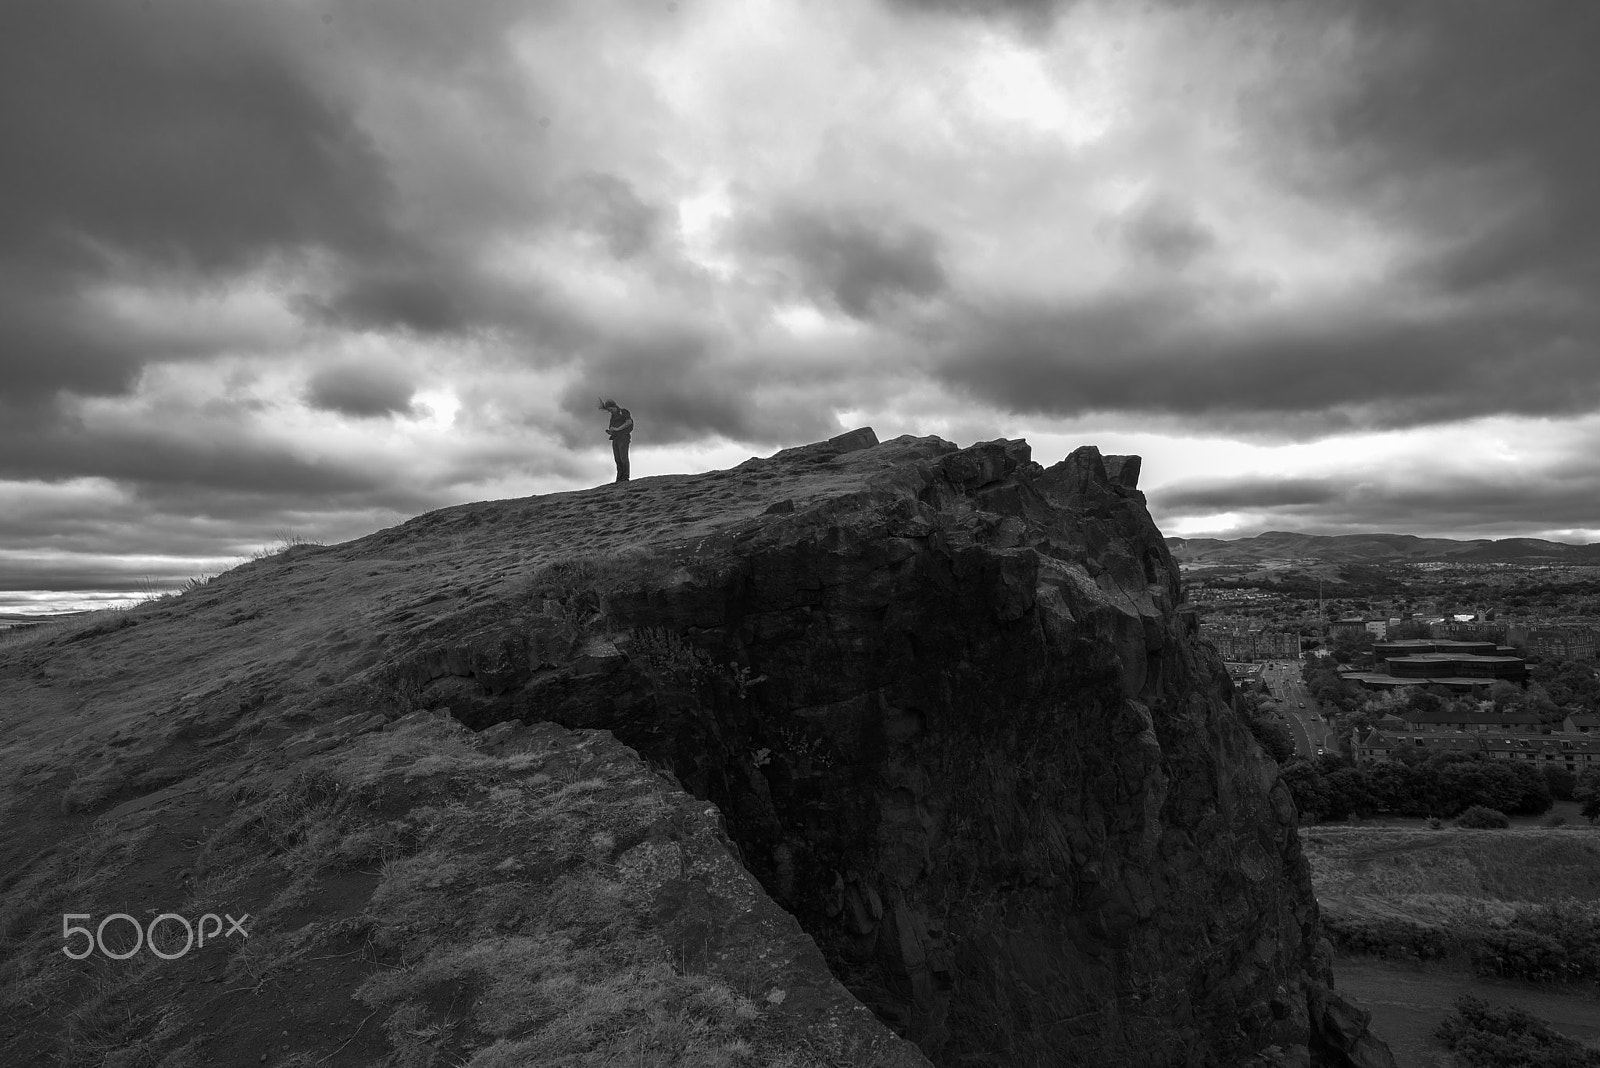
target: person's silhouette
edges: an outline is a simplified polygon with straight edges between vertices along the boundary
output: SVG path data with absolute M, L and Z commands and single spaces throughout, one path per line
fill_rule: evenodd
M 629 468 L 628 449 L 634 422 L 629 411 L 619 406 L 614 400 L 602 398 L 598 408 L 610 411 L 610 422 L 607 432 L 612 442 L 614 458 L 617 470 L 616 482 L 620 483 L 629 481 Z

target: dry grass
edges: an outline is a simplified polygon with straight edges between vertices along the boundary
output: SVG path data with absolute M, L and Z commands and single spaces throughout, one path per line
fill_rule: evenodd
M 146 1014 L 136 1011 L 126 1000 L 127 978 L 102 977 L 66 1017 L 63 1065 L 86 1068 L 101 1068 L 108 1064 L 138 1065 L 159 1063 L 174 1068 L 201 1064 L 197 1040 L 176 1045 L 175 1041 L 187 1022 L 187 1014 L 178 1006 L 167 1006 L 154 1013 Z
M 63 1003 L 64 994 L 76 982 L 77 970 L 62 953 L 62 914 L 94 911 L 92 903 L 106 901 L 118 888 L 122 874 L 134 864 L 152 836 L 148 829 L 132 832 L 99 827 L 81 839 L 76 848 L 39 865 L 0 895 L 0 1017 L 17 1018 L 26 1012 Z M 135 963 L 108 966 L 99 979 L 100 984 L 118 985 L 137 972 Z M 101 1026 L 98 1008 L 79 1022 L 90 1032 Z M 117 909 L 99 909 L 97 915 L 121 910 Z
M 324 545 L 323 542 L 307 538 L 292 529 L 284 529 L 276 532 L 274 542 L 257 550 L 249 559 L 255 561 L 277 556 L 297 547 L 308 546 L 318 547 Z
M 1584 828 L 1477 831 L 1454 829 L 1316 828 L 1301 833 L 1319 903 L 1331 918 L 1367 922 L 1392 922 L 1459 934 L 1503 928 L 1519 913 L 1538 906 L 1562 905 L 1600 916 L 1600 833 Z
M 1547 903 L 1572 899 L 1600 904 L 1600 834 L 1586 827 L 1549 829 L 1520 829 L 1486 832 L 1457 829 L 1423 830 L 1372 828 L 1315 828 L 1301 833 L 1318 894 L 1368 896 L 1391 902 L 1401 897 L 1464 899 L 1500 903 Z
M 54 639 L 80 636 L 92 632 L 101 633 L 125 624 L 125 608 L 108 608 L 73 615 L 57 620 L 18 627 L 12 627 L 0 632 L 0 648 L 8 651 L 29 649 L 45 644 Z

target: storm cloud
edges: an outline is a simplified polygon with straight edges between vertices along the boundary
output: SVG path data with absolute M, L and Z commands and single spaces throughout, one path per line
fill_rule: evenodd
M 596 394 L 614 395 L 636 415 L 635 475 L 721 465 L 870 422 L 880 433 L 1027 434 L 1063 453 L 1087 441 L 1141 453 L 1159 521 L 1192 533 L 1291 527 L 1600 537 L 1595 513 L 1600 326 L 1600 147 L 1589 132 L 1600 10 L 1557 1 L 1428 5 L 1082 0 L 875 0 L 823 18 L 794 0 L 440 5 L 429 0 L 336 0 L 323 4 L 174 0 L 17 0 L 0 13 L 0 133 L 8 147 L 0 219 L 0 554 L 10 582 L 89 591 L 136 576 L 163 543 L 198 570 L 287 529 L 342 538 L 448 502 L 574 488 L 610 477 Z
M 61 4 L 24 0 L 0 15 L 0 125 L 7 145 L 6 188 L 0 207 L 0 349 L 6 353 L 6 398 L 24 402 L 65 389 L 78 394 L 126 393 L 146 362 L 177 357 L 206 358 L 215 350 L 176 351 L 122 324 L 102 296 L 127 279 L 181 291 L 216 287 L 229 276 L 263 266 L 270 257 L 319 249 L 362 256 L 394 244 L 383 215 L 391 195 L 382 159 L 351 117 L 299 79 L 276 33 L 258 17 L 260 6 L 170 2 Z
M 899 298 L 928 298 L 940 294 L 947 286 L 936 233 L 912 223 L 884 221 L 888 211 L 825 212 L 802 206 L 783 206 L 766 217 L 745 220 L 741 244 L 753 257 L 772 259 L 793 283 L 799 296 L 838 308 L 853 318 L 867 319 Z
M 1581 482 L 1562 484 L 1541 480 L 1518 482 L 1460 472 L 1438 474 L 1376 468 L 1351 475 L 1311 479 L 1247 477 L 1219 481 L 1201 480 L 1162 494 L 1162 508 L 1173 512 L 1230 513 L 1242 517 L 1236 532 L 1242 536 L 1287 525 L 1297 532 L 1325 534 L 1365 531 L 1410 533 L 1419 528 L 1418 517 L 1426 516 L 1429 528 L 1449 536 L 1513 536 L 1527 529 L 1527 516 L 1536 515 L 1554 529 L 1583 529 L 1596 520 L 1593 501 L 1600 498 L 1600 476 L 1592 471 Z
M 306 402 L 312 408 L 358 417 L 373 417 L 409 414 L 413 410 L 411 402 L 415 389 L 397 368 L 356 363 L 330 366 L 318 370 L 307 385 Z

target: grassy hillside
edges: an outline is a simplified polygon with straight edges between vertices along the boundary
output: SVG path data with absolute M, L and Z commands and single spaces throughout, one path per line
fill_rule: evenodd
M 1588 947 L 1600 934 L 1600 830 L 1588 827 L 1478 831 L 1455 828 L 1317 827 L 1303 831 L 1303 843 L 1328 931 L 1344 948 L 1390 955 L 1452 958 L 1484 972 L 1533 978 L 1596 978 Z
M 1451 918 L 1450 901 L 1484 915 L 1506 915 L 1518 905 L 1577 901 L 1600 905 L 1600 830 L 1587 827 L 1477 831 L 1445 827 L 1436 830 L 1382 827 L 1315 827 L 1303 829 L 1302 838 L 1312 869 L 1319 902 L 1332 911 L 1397 913 L 1422 918 Z

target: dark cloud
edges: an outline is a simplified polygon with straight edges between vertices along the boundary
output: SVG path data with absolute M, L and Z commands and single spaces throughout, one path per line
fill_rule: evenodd
M 612 397 L 632 412 L 638 426 L 634 439 L 637 445 L 666 445 L 690 443 L 718 437 L 755 443 L 794 443 L 828 436 L 838 431 L 829 406 L 797 403 L 763 392 L 766 366 L 760 361 L 732 361 L 726 340 L 711 332 L 691 327 L 638 324 L 599 344 L 582 362 L 583 379 L 563 392 L 561 407 L 570 420 L 558 429 L 563 444 L 575 448 L 591 447 L 605 426 L 605 415 L 596 410 L 597 396 Z M 851 384 L 839 381 L 840 401 Z
M 96 246 L 156 264 L 202 271 L 237 269 L 276 249 L 306 244 L 362 248 L 387 239 L 381 213 L 387 186 L 382 160 L 354 124 L 301 80 L 277 49 L 277 35 L 245 7 L 170 0 L 144 6 L 106 1 L 69 4 L 22 0 L 6 7 L 7 32 L 0 36 L 0 118 L 8 137 L 8 195 L 0 205 L 0 240 L 6 247 L 89 267 L 104 262 Z
M 837 307 L 857 319 L 872 319 L 900 297 L 927 298 L 940 294 L 948 286 L 938 236 L 926 228 L 892 219 L 889 214 L 789 206 L 740 222 L 736 243 L 749 254 L 773 260 L 794 273 L 796 282 L 806 296 Z
M 136 382 L 148 355 L 96 315 L 80 306 L 72 289 L 86 281 L 48 263 L 32 264 L 18 262 L 0 244 L 0 351 L 5 353 L 4 381 L 0 381 L 0 411 L 8 421 L 22 418 L 22 413 L 64 389 L 87 395 L 124 393 Z
M 291 535 L 330 543 L 359 536 L 415 514 L 459 501 L 445 494 L 393 493 L 386 488 L 325 498 L 314 514 L 282 496 L 246 491 L 205 492 L 170 486 L 153 486 L 146 490 L 98 500 L 81 494 L 63 493 L 44 500 L 10 500 L 0 515 L 0 543 L 35 558 L 71 555 L 78 558 L 160 556 L 213 560 L 246 553 L 257 546 Z
M 152 570 L 147 566 L 142 573 L 136 570 L 137 565 L 119 563 L 112 560 L 87 561 L 79 557 L 65 556 L 58 559 L 42 561 L 0 559 L 0 591 L 46 590 L 67 593 L 90 592 L 154 593 L 181 586 L 195 571 L 165 567 Z M 7 598 L 0 603 L 23 604 L 28 603 L 20 598 Z
M 1600 497 L 1600 471 L 1591 467 L 1582 478 L 1567 482 L 1518 473 L 1475 475 L 1416 470 L 1414 461 L 1406 472 L 1366 472 L 1357 477 L 1294 479 L 1248 476 L 1166 487 L 1149 491 L 1152 510 L 1162 524 L 1176 517 L 1230 512 L 1271 516 L 1255 526 L 1228 533 L 1228 537 L 1252 535 L 1270 529 L 1290 529 L 1306 533 L 1339 533 L 1353 530 L 1382 531 L 1448 536 L 1456 532 L 1527 532 L 1530 528 L 1552 530 L 1592 528 L 1596 519 L 1592 502 Z
M 1154 54 L 1125 51 L 1131 86 L 1167 84 L 1136 66 L 1154 61 L 1178 83 L 1231 60 L 1259 74 L 1212 71 L 1217 94 L 1142 93 L 1101 139 L 1056 154 L 1027 123 L 941 116 L 974 125 L 948 146 L 933 147 L 934 124 L 904 132 L 819 111 L 840 154 L 797 175 L 813 146 L 764 142 L 736 161 L 718 138 L 773 102 L 756 98 L 689 119 L 630 48 L 704 47 L 692 23 L 653 4 L 616 23 L 583 4 L 338 0 L 316 7 L 189 0 L 14 0 L 0 11 L 0 143 L 6 153 L 0 229 L 0 477 L 50 483 L 105 477 L 117 499 L 0 515 L 0 545 L 54 545 L 81 558 L 46 584 L 12 572 L 13 584 L 104 586 L 95 553 L 170 551 L 189 556 L 350 512 L 332 538 L 471 496 L 511 473 L 576 481 L 605 463 L 601 392 L 634 410 L 639 449 L 731 439 L 761 451 L 836 433 L 835 412 L 904 397 L 910 420 L 950 414 L 1001 436 L 1012 414 L 1121 413 L 1131 427 L 1178 426 L 1286 439 L 1447 422 L 1487 413 L 1556 418 L 1599 409 L 1600 177 L 1588 103 L 1600 95 L 1589 43 L 1600 38 L 1600 8 L 1463 1 L 1448 12 L 1369 0 L 1202 26 L 1211 14 L 1150 19 Z M 306 440 L 268 441 L 278 397 L 260 363 L 308 345 L 342 353 L 344 333 L 399 334 L 449 372 L 463 415 L 453 438 L 416 437 L 428 462 L 395 466 Z M 1318 479 L 1216 481 L 1152 496 L 1153 507 L 1277 514 L 1271 525 L 1416 529 L 1423 523 L 1592 526 L 1593 461 L 1567 460 L 1526 484 L 1396 476 L 1355 491 Z M 988 258 L 1011 242 L 1035 269 L 1020 287 L 1036 293 L 1096 283 L 1075 244 L 1100 193 L 1132 175 L 1160 186 L 1102 230 L 1140 289 L 1113 271 L 1094 296 L 1060 302 L 1003 292 L 1021 266 Z M 885 0 L 904 31 L 951 43 L 950 19 L 1042 41 L 1069 4 L 1045 0 Z M 381 366 L 341 363 L 312 373 L 301 397 L 321 411 L 374 419 L 411 412 L 416 383 Z M 1339 233 L 1282 268 L 1283 288 L 1236 265 L 1297 227 L 1342 221 L 1387 231 L 1371 243 Z M 1036 56 L 1051 78 L 1088 59 L 1119 9 L 1108 4 Z M 1360 30 L 1348 72 L 1281 62 L 1323 27 Z M 152 364 L 217 359 L 226 396 L 183 402 L 177 377 Z M 690 257 L 719 227 L 704 191 L 721 184 L 739 203 L 717 266 Z M 858 321 L 812 329 L 773 311 L 805 300 Z M 887 206 L 875 202 L 911 162 L 933 169 Z M 713 59 L 695 77 L 759 88 L 760 80 Z M 678 240 L 676 197 L 693 197 L 708 218 Z M 1161 53 L 1193 29 L 1206 40 L 1190 57 Z M 967 77 L 956 67 L 928 73 L 935 96 Z M 1259 187 L 1260 217 L 1222 215 Z M 1243 0 L 1216 9 L 1246 16 L 1285 8 Z M 1211 129 L 1238 140 L 1238 157 L 1200 136 Z M 1365 267 L 1336 262 L 1341 249 L 1360 247 Z M 72 397 L 138 393 L 126 405 Z M 549 36 L 522 32 L 532 20 L 553 20 Z M 1289 45 L 1261 43 L 1286 27 Z
M 377 417 L 412 414 L 414 410 L 412 403 L 415 387 L 394 368 L 363 363 L 342 363 L 319 369 L 312 377 L 306 389 L 306 401 L 310 407 L 356 417 Z
M 1120 220 L 1119 233 L 1125 243 L 1139 256 L 1160 265 L 1176 268 L 1186 267 L 1199 258 L 1216 244 L 1216 236 L 1197 219 L 1192 211 L 1171 198 L 1154 197 L 1138 204 Z
M 1266 478 L 1262 479 L 1234 479 L 1223 481 L 1195 481 L 1164 489 L 1161 494 L 1163 506 L 1171 509 L 1223 511 L 1321 504 L 1337 499 L 1341 492 L 1340 486 L 1328 479 L 1302 478 Z
M 98 476 L 124 483 L 138 491 L 161 485 L 180 486 L 191 503 L 200 500 L 207 489 L 289 496 L 338 494 L 372 491 L 389 482 L 389 473 L 296 452 L 286 444 L 228 435 L 216 426 L 189 429 L 192 413 L 173 411 L 170 424 L 98 431 L 66 417 L 30 433 L 12 433 L 10 426 L 0 431 L 0 478 L 52 482 Z
M 1398 226 L 1429 226 L 1444 245 L 1423 277 L 1447 292 L 1472 292 L 1532 286 L 1551 294 L 1592 294 L 1600 269 L 1600 143 L 1593 135 L 1593 101 L 1600 98 L 1600 64 L 1594 63 L 1594 42 L 1600 39 L 1600 7 L 1549 0 L 1519 4 L 1464 0 L 1444 12 L 1429 5 L 1402 5 L 1366 0 L 1351 6 L 1377 57 L 1345 91 L 1305 114 L 1284 98 L 1254 102 L 1251 109 L 1268 120 L 1283 151 L 1262 160 L 1315 194 L 1386 213 Z
M 1600 155 L 1589 102 L 1600 98 L 1600 67 L 1590 53 L 1600 34 L 1600 6 L 1540 2 L 1525 6 L 1468 0 L 1444 14 L 1430 5 L 1395 5 L 1372 0 L 1317 12 L 1326 32 L 1347 22 L 1360 32 L 1359 66 L 1328 92 L 1262 92 L 1240 100 L 1240 112 L 1263 148 L 1253 165 L 1291 187 L 1328 218 L 1373 222 L 1395 234 L 1398 251 L 1379 267 L 1388 286 L 1359 299 L 1271 314 L 1268 281 L 1251 297 L 1249 277 L 1228 278 L 1206 230 L 1174 200 L 1150 200 L 1120 221 L 1117 232 L 1145 260 L 1189 269 L 1181 287 L 1134 292 L 1092 303 L 969 302 L 951 314 L 938 365 L 943 380 L 1013 411 L 1065 415 L 1097 410 L 1160 415 L 1226 432 L 1293 438 L 1443 423 L 1493 413 L 1559 418 L 1600 409 L 1600 310 L 1592 297 L 1600 283 Z M 1229 9 L 1245 16 L 1264 9 L 1243 2 Z M 1239 312 L 1217 313 L 1240 293 Z
M 269 256 L 317 247 L 362 255 L 394 244 L 383 215 L 390 190 L 383 161 L 350 119 L 296 76 L 296 67 L 284 60 L 278 35 L 247 6 L 165 0 L 158 4 L 19 0 L 0 13 L 0 141 L 6 145 L 6 190 L 0 208 L 0 351 L 6 352 L 8 396 L 48 396 L 58 389 L 105 394 L 129 389 L 144 361 L 174 354 L 145 350 L 139 338 L 117 337 L 83 300 L 97 285 L 126 275 L 154 284 L 223 276 L 259 265 Z
M 637 193 L 632 184 L 617 175 L 591 172 L 583 175 L 573 182 L 568 192 L 573 222 L 604 239 L 611 256 L 621 260 L 637 256 L 655 244 L 666 222 L 666 213 L 662 207 L 645 202 Z
M 1041 35 L 1047 32 L 1063 12 L 1075 5 L 1078 0 L 888 0 L 889 7 L 902 12 L 921 16 L 954 17 L 984 20 L 1011 27 L 1019 32 L 1031 35 Z
M 452 275 L 446 265 L 424 262 L 350 265 L 332 295 L 300 294 L 292 303 L 301 314 L 324 326 L 361 330 L 404 330 L 426 335 L 447 335 L 467 331 L 476 321 L 477 302 L 466 278 Z
M 1495 413 L 1540 416 L 1574 415 L 1600 408 L 1600 370 L 1585 337 L 1600 337 L 1600 312 L 1585 312 L 1554 324 L 1536 311 L 1509 313 L 1490 308 L 1462 309 L 1452 317 L 1425 319 L 1352 306 L 1238 326 L 1220 325 L 1204 316 L 1206 294 L 1162 290 L 1075 306 L 1018 303 L 970 307 L 954 312 L 933 368 L 944 381 L 1012 411 L 1063 416 L 1095 411 L 1160 413 L 1249 435 L 1308 439 L 1343 431 L 1430 425 Z

